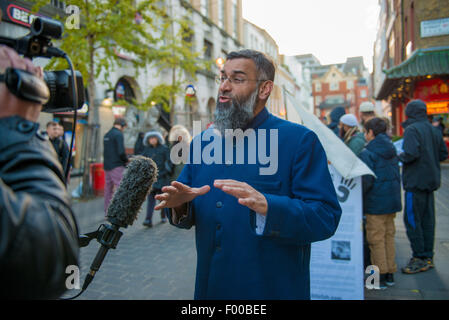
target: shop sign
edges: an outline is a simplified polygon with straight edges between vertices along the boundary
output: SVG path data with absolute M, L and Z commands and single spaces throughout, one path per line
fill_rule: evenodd
M 436 102 L 428 102 L 426 103 L 427 107 L 427 113 L 430 114 L 436 114 L 449 113 L 449 101 L 438 101 Z
M 448 35 L 449 33 L 449 18 L 442 18 L 444 19 L 439 19 L 423 21 L 421 23 L 421 36 L 422 38 L 427 37 L 439 36 L 444 35 Z
M 189 97 L 194 97 L 196 94 L 196 90 L 194 86 L 192 85 L 188 85 L 185 90 L 186 96 Z
M 415 99 L 420 99 L 427 102 L 432 101 L 436 101 L 449 100 L 449 83 L 444 81 L 440 79 L 429 79 L 431 80 L 420 81 L 416 85 L 414 96 Z

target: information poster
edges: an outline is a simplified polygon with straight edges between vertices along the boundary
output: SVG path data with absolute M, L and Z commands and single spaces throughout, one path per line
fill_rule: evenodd
M 323 241 L 312 243 L 310 270 L 311 284 L 311 300 L 364 300 L 364 294 L 363 245 L 362 222 L 362 194 L 361 177 L 357 177 L 352 179 L 344 179 L 330 164 L 329 168 L 340 204 L 342 210 L 342 214 L 338 228 L 333 237 Z

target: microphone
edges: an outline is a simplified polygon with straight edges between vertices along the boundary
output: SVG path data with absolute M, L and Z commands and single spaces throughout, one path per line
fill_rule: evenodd
M 107 219 L 112 225 L 106 225 L 102 224 L 96 232 L 90 233 L 80 237 L 79 241 L 81 247 L 87 246 L 92 239 L 96 238 L 101 245 L 94 260 L 91 265 L 90 271 L 86 276 L 81 292 L 76 297 L 85 291 L 99 269 L 107 253 L 110 248 L 115 249 L 120 238 L 123 233 L 119 231 L 120 226 L 126 228 L 135 221 L 144 201 L 149 193 L 153 184 L 157 180 L 158 171 L 157 166 L 152 159 L 141 156 L 131 158 L 119 186 L 114 194 L 107 212 Z

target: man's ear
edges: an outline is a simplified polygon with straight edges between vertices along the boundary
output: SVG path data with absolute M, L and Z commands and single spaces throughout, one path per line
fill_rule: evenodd
M 259 99 L 262 100 L 267 100 L 269 97 L 273 89 L 274 85 L 273 81 L 268 80 L 268 81 L 263 82 L 259 89 Z

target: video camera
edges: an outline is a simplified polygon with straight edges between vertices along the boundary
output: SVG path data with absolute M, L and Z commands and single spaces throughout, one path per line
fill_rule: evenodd
M 44 71 L 44 81 L 26 71 L 14 68 L 8 68 L 3 76 L 1 74 L 1 79 L 12 93 L 22 99 L 43 104 L 43 111 L 52 113 L 56 112 L 71 111 L 79 109 L 84 105 L 84 88 L 81 73 L 74 71 L 71 61 L 65 52 L 53 46 L 51 39 L 61 39 L 63 31 L 63 24 L 58 21 L 48 18 L 36 17 L 31 26 L 29 34 L 17 39 L 13 39 L 4 37 L 0 37 L 0 44 L 6 45 L 12 48 L 18 53 L 30 59 L 37 57 L 44 57 L 46 58 L 57 57 L 65 58 L 71 67 L 71 69 L 58 71 Z M 71 76 L 75 73 L 75 78 Z

